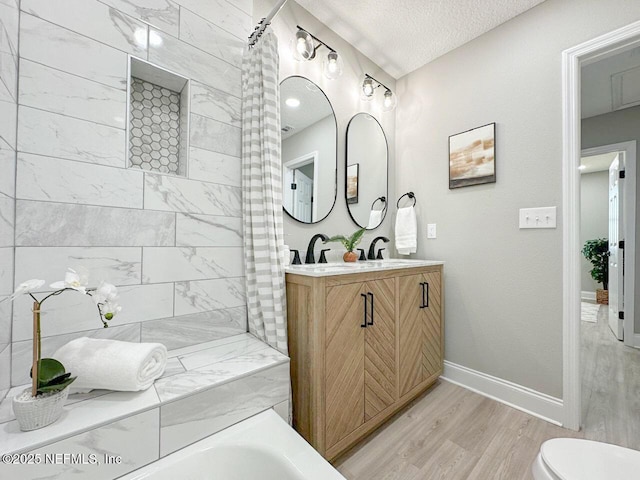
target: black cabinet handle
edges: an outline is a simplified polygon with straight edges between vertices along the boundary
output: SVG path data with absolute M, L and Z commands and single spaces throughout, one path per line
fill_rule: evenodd
M 361 294 L 364 300 L 364 313 L 363 322 L 360 326 L 363 328 L 366 328 L 367 326 L 367 295 L 363 294 Z
M 428 308 L 429 306 L 429 284 L 426 282 L 421 282 L 420 284 L 422 288 L 422 302 L 419 308 Z
M 429 306 L 429 284 L 428 282 L 424 282 L 423 287 L 423 302 L 424 308 L 428 308 Z
M 374 294 L 370 292 L 368 292 L 367 295 L 370 296 L 371 302 L 371 306 L 370 321 L 371 322 L 367 324 L 370 326 L 374 325 Z

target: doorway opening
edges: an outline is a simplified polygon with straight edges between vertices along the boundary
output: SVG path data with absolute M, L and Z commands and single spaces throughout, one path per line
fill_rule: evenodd
M 564 207 L 563 238 L 563 395 L 564 418 L 563 426 L 578 430 L 582 424 L 581 343 L 581 239 L 580 235 L 581 225 L 580 211 L 581 201 L 581 173 L 579 168 L 583 149 L 591 146 L 583 143 L 583 98 L 581 92 L 584 68 L 640 47 L 640 21 L 589 41 L 563 52 L 563 203 Z M 623 303 L 625 320 L 629 309 L 633 310 L 633 301 L 636 294 L 634 276 L 628 270 L 622 279 L 618 278 L 624 293 L 631 293 L 624 296 Z M 618 253 L 626 266 L 635 265 L 635 228 L 632 235 L 625 231 L 625 238 L 608 239 L 612 241 L 624 241 L 624 251 Z M 632 175 L 635 181 L 635 151 L 632 160 L 626 150 L 619 149 L 625 162 L 625 174 L 627 179 L 631 176 L 630 167 L 634 170 Z M 622 336 L 634 346 L 636 336 L 633 328 L 635 319 L 623 323 Z M 635 205 L 635 198 L 629 203 L 627 196 L 631 190 L 623 187 L 612 198 L 612 210 L 616 211 L 614 203 L 624 198 L 624 205 Z M 614 105 L 614 111 L 631 106 L 623 91 L 619 99 L 623 104 Z M 619 260 L 613 272 L 621 272 Z M 618 94 L 616 88 L 612 88 L 612 95 Z M 620 80 L 610 78 L 614 81 L 620 86 Z M 624 140 L 640 137 L 636 135 Z M 614 322 L 614 331 L 618 324 Z
M 287 211 L 292 213 L 297 220 L 307 223 L 312 223 L 318 220 L 317 203 L 317 195 L 319 172 L 318 152 L 314 151 L 285 163 L 283 166 L 284 172 L 284 207 Z

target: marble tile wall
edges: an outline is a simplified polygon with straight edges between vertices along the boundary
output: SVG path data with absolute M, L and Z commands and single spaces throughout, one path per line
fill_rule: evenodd
M 13 306 L 5 299 L 13 292 L 14 260 L 15 189 L 17 112 L 18 94 L 18 39 L 19 13 L 18 2 L 14 0 L 7 0 L 0 3 L 0 401 L 4 398 L 10 387 L 11 367 L 11 318 Z
M 69 293 L 48 301 L 44 308 L 43 351 L 52 351 L 71 338 L 86 335 L 142 341 L 161 341 L 173 349 L 246 332 L 241 216 L 240 167 L 240 66 L 245 40 L 252 27 L 252 2 L 245 0 L 23 0 L 0 1 L 0 191 L 0 297 L 8 295 L 18 282 L 34 277 L 46 279 L 48 283 L 61 279 L 67 266 L 88 267 L 94 284 L 104 279 L 120 286 L 123 311 L 103 330 L 87 298 Z M 126 138 L 128 55 L 149 61 L 192 80 L 187 178 L 127 168 Z M 12 358 L 11 385 L 25 383 L 29 356 L 29 302 L 22 298 L 12 306 L 0 304 L 0 358 Z M 0 395 L 7 386 L 8 371 L 0 370 Z

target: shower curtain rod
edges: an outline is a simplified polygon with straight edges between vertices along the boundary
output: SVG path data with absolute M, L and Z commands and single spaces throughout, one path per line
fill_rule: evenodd
M 272 9 L 267 16 L 262 19 L 248 38 L 248 44 L 251 48 L 257 41 L 262 34 L 287 1 L 288 0 L 279 0 L 278 2 Z

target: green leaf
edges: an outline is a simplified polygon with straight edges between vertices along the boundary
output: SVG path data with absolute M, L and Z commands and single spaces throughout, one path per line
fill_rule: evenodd
M 71 372 L 68 372 L 55 378 L 51 380 L 42 386 L 46 386 L 57 385 L 62 383 L 71 376 Z
M 361 229 L 357 231 L 352 235 L 351 240 L 352 245 L 355 246 L 359 243 L 366 230 L 365 228 L 361 228 Z
M 38 370 L 38 384 L 46 384 L 55 378 L 65 374 L 65 369 L 63 365 L 58 361 L 54 359 L 48 358 L 42 358 L 40 362 Z M 30 375 L 31 379 L 33 373 L 31 370 Z
M 70 377 L 63 382 L 59 384 L 42 386 L 38 388 L 38 393 L 56 392 L 61 391 L 69 385 L 74 382 L 77 377 Z

